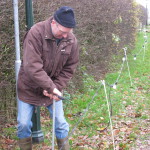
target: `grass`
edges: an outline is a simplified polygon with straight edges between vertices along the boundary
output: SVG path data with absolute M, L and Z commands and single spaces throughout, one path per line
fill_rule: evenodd
M 105 76 L 106 88 L 109 100 L 112 105 L 112 118 L 114 135 L 115 141 L 116 146 L 123 150 L 127 150 L 137 146 L 136 141 L 137 139 L 142 140 L 142 143 L 145 143 L 145 138 L 147 140 L 148 134 L 146 129 L 148 125 L 149 114 L 150 98 L 149 90 L 150 80 L 150 45 L 148 40 L 147 47 L 145 53 L 144 62 L 143 59 L 143 50 L 139 53 L 140 50 L 144 42 L 143 33 L 138 33 L 137 40 L 136 48 L 129 53 L 127 52 L 129 66 L 133 85 L 131 86 L 128 69 L 126 63 L 124 65 L 123 71 L 118 81 L 116 89 L 110 88 L 110 85 L 114 84 L 119 74 L 122 62 L 122 56 L 120 56 L 120 62 L 113 63 L 111 67 L 116 69 Z M 85 74 L 83 79 L 84 83 L 84 93 L 78 93 L 70 96 L 66 91 L 65 95 L 69 100 L 64 101 L 65 116 L 70 125 L 70 132 L 71 133 L 69 141 L 71 145 L 71 150 L 86 149 L 102 149 L 109 150 L 113 149 L 111 135 L 110 127 L 111 126 L 107 127 L 109 120 L 109 114 L 103 85 L 101 85 L 101 81 L 97 82 L 89 75 Z M 52 126 L 52 120 L 49 121 L 48 115 L 49 117 L 48 111 L 42 108 L 43 115 L 41 115 L 42 129 L 45 137 L 44 144 L 40 144 L 34 147 L 34 149 L 40 150 L 46 146 L 51 146 L 51 134 L 52 132 L 49 126 Z M 2 132 L 5 133 L 7 137 L 12 139 L 16 141 L 15 128 L 9 127 L 11 128 L 4 128 Z M 139 54 L 136 60 L 133 59 L 135 54 Z M 150 33 L 147 33 L 149 41 Z M 74 130 L 72 135 L 71 131 Z M 6 149 L 5 145 L 3 149 Z M 15 149 L 18 149 L 17 145 Z M 95 92 L 97 94 L 95 97 Z M 106 130 L 102 130 L 106 128 L 107 126 Z

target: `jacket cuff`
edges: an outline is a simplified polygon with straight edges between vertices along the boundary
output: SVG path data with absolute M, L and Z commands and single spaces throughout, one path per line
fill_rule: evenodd
M 57 88 L 55 84 L 53 84 L 50 88 L 46 89 L 50 95 L 51 93 L 52 95 L 54 88 Z
M 63 87 L 56 83 L 55 82 L 54 80 L 54 82 L 56 86 L 57 89 L 61 92 L 63 89 Z

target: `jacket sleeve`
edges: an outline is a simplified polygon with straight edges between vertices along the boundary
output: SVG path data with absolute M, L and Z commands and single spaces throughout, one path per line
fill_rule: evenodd
M 60 73 L 54 80 L 55 81 L 53 81 L 56 86 L 56 88 L 60 90 L 60 91 L 64 88 L 65 88 L 68 82 L 72 77 L 77 67 L 77 65 L 79 61 L 79 50 L 78 46 L 77 41 L 76 41 L 72 48 L 71 53 L 66 63 L 62 69 Z
M 23 46 L 24 52 L 23 57 L 23 61 L 24 69 L 25 73 L 30 79 L 34 83 L 43 89 L 49 91 L 47 92 L 52 93 L 53 89 L 56 88 L 56 87 L 52 80 L 51 79 L 44 70 L 43 68 L 42 51 L 42 39 L 41 35 L 37 29 L 35 28 L 37 27 L 33 27 L 33 29 L 31 28 L 27 35 L 26 35 Z

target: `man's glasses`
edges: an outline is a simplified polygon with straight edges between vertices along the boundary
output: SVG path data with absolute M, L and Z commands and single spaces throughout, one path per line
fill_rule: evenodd
M 59 27 L 59 25 L 56 21 L 56 25 L 58 29 L 61 33 L 62 34 L 67 34 L 71 32 L 66 32 L 62 31 Z

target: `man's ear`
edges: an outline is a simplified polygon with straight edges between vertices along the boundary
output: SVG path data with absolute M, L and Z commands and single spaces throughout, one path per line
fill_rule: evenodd
M 56 24 L 56 21 L 53 19 L 51 23 L 54 24 Z

